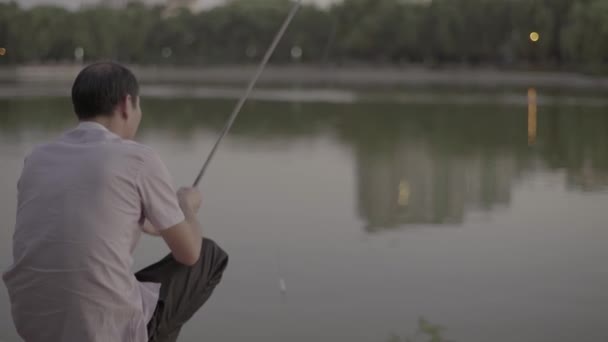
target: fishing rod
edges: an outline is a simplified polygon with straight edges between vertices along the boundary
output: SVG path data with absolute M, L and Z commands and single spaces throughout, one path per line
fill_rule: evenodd
M 274 53 L 279 43 L 290 25 L 291 22 L 297 13 L 301 5 L 302 0 L 296 0 L 291 10 L 267 51 L 258 68 L 241 98 L 239 100 L 211 151 L 194 182 L 193 187 L 198 187 L 200 182 L 224 137 L 227 135 L 250 95 L 267 65 L 270 59 Z

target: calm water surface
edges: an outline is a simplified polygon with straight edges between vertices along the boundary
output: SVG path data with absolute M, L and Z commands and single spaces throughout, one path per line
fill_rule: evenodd
M 529 122 L 526 107 L 495 105 L 415 105 L 361 104 L 357 105 L 279 104 L 258 102 L 249 105 L 203 181 L 204 208 L 201 217 L 206 233 L 231 253 L 231 264 L 213 299 L 184 330 L 182 341 L 403 341 L 416 335 L 415 341 L 428 341 L 436 325 L 442 326 L 440 341 L 480 342 L 607 341 L 608 283 L 608 116 L 603 108 L 577 107 L 539 107 L 537 130 Z M 156 148 L 168 165 L 178 186 L 190 184 L 221 127 L 233 101 L 185 100 L 149 100 L 144 103 L 146 114 L 139 140 Z M 0 267 L 9 266 L 15 210 L 16 183 L 24 155 L 36 144 L 47 141 L 73 125 L 68 99 L 1 100 L 0 131 L 0 214 L 4 221 L 0 233 Z M 161 241 L 145 237 L 137 251 L 137 269 L 155 261 L 168 252 Z M 0 341 L 18 341 L 11 323 L 6 291 L 0 291 Z

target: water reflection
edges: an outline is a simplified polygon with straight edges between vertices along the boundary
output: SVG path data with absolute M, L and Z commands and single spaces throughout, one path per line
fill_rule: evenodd
M 231 133 L 236 140 L 261 142 L 276 141 L 285 144 L 301 138 L 310 139 L 327 134 L 352 149 L 357 191 L 357 211 L 366 224 L 366 231 L 374 232 L 412 224 L 462 224 L 472 210 L 490 211 L 510 204 L 513 184 L 526 174 L 540 170 L 564 171 L 565 181 L 571 190 L 600 191 L 608 188 L 608 119 L 600 109 L 571 107 L 567 108 L 543 107 L 543 115 L 537 118 L 536 91 L 530 88 L 528 112 L 520 107 L 498 106 L 405 106 L 384 104 L 348 105 L 303 104 L 297 112 L 288 104 L 254 102 L 248 106 Z M 189 140 L 201 128 L 213 132 L 219 132 L 232 105 L 232 101 L 186 100 L 147 100 L 143 105 L 147 113 L 143 131 L 167 130 L 176 132 L 174 139 Z M 1 106 L 10 110 L 0 118 L 0 128 L 4 135 L 17 135 L 26 129 L 58 129 L 69 126 L 73 120 L 68 99 L 46 99 L 35 101 L 2 101 Z
M 376 123 L 365 123 L 376 118 L 360 116 L 344 132 L 344 137 L 354 148 L 357 177 L 359 215 L 367 222 L 367 231 L 376 231 L 412 224 L 459 224 L 465 221 L 468 210 L 491 210 L 497 207 L 508 205 L 510 201 L 512 184 L 533 161 L 526 144 L 525 122 L 522 116 L 506 112 L 493 112 L 472 108 L 461 113 L 432 111 L 426 110 L 422 112 L 386 114 Z
M 367 229 L 371 231 L 408 224 L 452 224 L 464 222 L 466 210 L 473 209 L 490 210 L 499 205 L 507 205 L 511 197 L 511 183 L 516 177 L 520 168 L 515 157 L 509 153 L 489 153 L 480 149 L 473 149 L 467 154 L 454 154 L 442 152 L 441 147 L 431 141 L 403 138 L 388 146 L 362 147 L 357 152 L 356 162 L 359 200 L 359 213 L 368 223 Z
M 554 109 L 546 119 L 539 121 L 539 133 L 543 138 L 540 154 L 544 163 L 552 170 L 565 170 L 567 175 L 567 184 L 570 189 L 582 191 L 605 191 L 608 187 L 608 118 L 603 111 L 582 112 L 578 115 L 572 115 L 566 111 Z
M 528 144 L 533 146 L 536 142 L 537 134 L 537 91 L 533 88 L 528 89 Z

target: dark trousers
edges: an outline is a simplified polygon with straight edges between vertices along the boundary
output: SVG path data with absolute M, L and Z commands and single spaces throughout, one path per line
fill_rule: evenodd
M 175 342 L 183 326 L 205 303 L 221 280 L 224 271 L 228 263 L 228 255 L 213 240 L 203 239 L 202 244 L 201 256 L 196 265 L 190 267 L 179 263 L 170 254 L 160 261 L 136 273 L 136 278 L 141 282 L 161 283 L 159 299 L 155 312 L 148 326 L 149 342 Z

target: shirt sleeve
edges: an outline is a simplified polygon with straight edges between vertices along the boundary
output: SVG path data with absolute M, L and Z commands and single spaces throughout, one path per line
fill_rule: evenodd
M 153 226 L 159 232 L 172 227 L 184 221 L 185 217 L 178 203 L 176 192 L 172 184 L 172 179 L 166 166 L 156 153 L 150 153 L 143 164 L 142 170 L 140 170 L 137 182 L 138 189 L 140 194 L 144 216 Z

